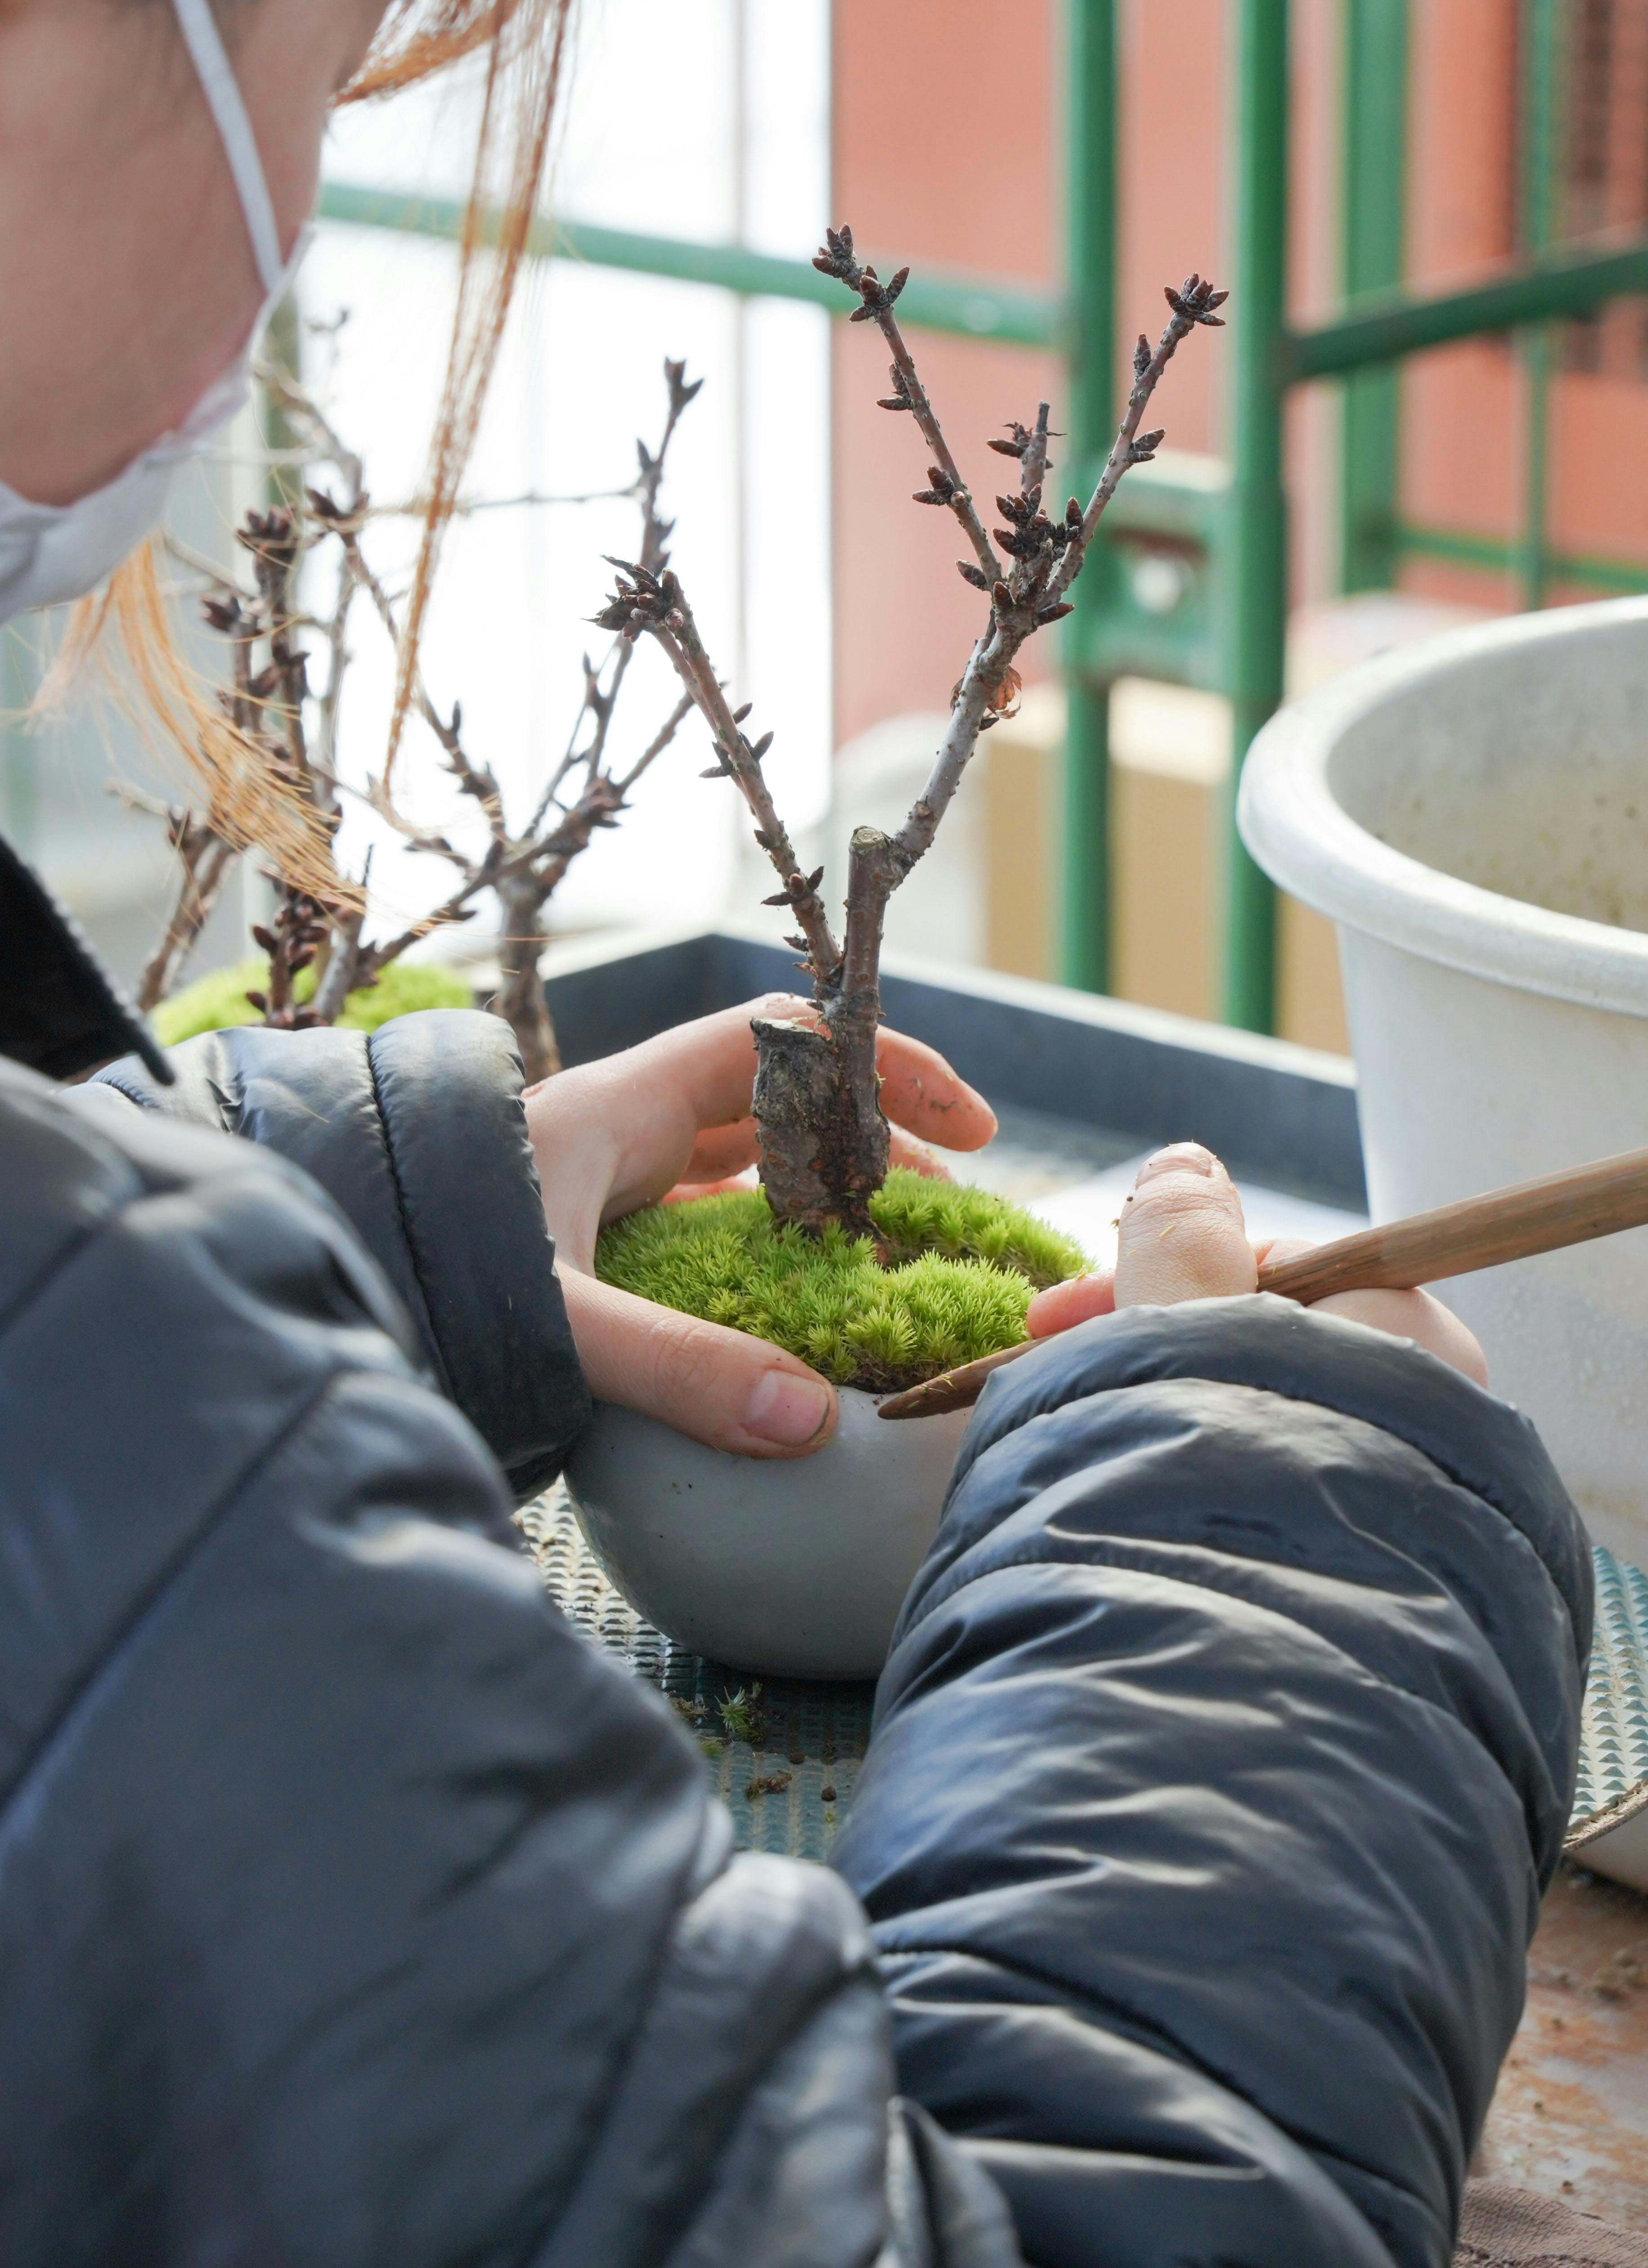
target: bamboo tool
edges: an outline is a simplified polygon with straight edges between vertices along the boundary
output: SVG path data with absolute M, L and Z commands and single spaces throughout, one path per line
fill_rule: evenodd
M 1328 1242 L 1292 1259 L 1259 1268 L 1257 1288 L 1306 1304 L 1344 1291 L 1409 1288 L 1558 1249 L 1648 1223 L 1648 1148 L 1494 1191 Z M 939 1375 L 881 1402 L 879 1415 L 892 1419 L 935 1415 L 973 1404 L 993 1372 L 1050 1341 L 1033 1338 Z

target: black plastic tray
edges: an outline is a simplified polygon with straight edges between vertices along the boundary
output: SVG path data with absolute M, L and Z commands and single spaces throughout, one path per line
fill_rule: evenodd
M 1194 1138 L 1215 1150 L 1238 1176 L 1359 1212 L 1366 1208 L 1353 1067 L 1348 1060 L 1116 1001 L 981 971 L 948 972 L 890 959 L 882 990 L 887 1020 L 936 1047 L 991 1101 L 1151 1144 Z M 586 948 L 563 948 L 552 961 L 547 990 L 566 1063 L 583 1063 L 636 1043 L 674 1024 L 798 983 L 793 954 L 757 937 L 722 930 Z

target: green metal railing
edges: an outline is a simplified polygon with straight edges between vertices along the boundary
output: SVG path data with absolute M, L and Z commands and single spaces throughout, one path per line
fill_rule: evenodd
M 802 260 L 771 255 L 740 245 L 689 240 L 619 230 L 548 216 L 533 222 L 527 236 L 526 252 L 531 259 L 562 259 L 755 296 L 804 301 L 838 313 L 851 312 L 840 284 Z M 1041 347 L 1057 344 L 1063 338 L 1063 301 L 1053 295 L 1026 291 L 1010 282 L 930 271 L 912 275 L 900 299 L 900 321 L 984 341 Z M 451 241 L 461 237 L 466 208 L 460 200 L 396 194 L 364 186 L 330 181 L 322 186 L 318 210 L 323 219 Z
M 1104 990 L 1110 957 L 1108 692 L 1116 676 L 1141 674 L 1225 692 L 1233 711 L 1232 799 L 1248 745 L 1282 699 L 1288 581 L 1283 434 L 1286 401 L 1294 387 L 1332 379 L 1343 387 L 1340 581 L 1346 591 L 1388 586 L 1403 558 L 1421 556 L 1516 575 L 1526 604 L 1540 605 L 1553 581 L 1617 592 L 1648 588 L 1648 567 L 1552 552 L 1546 522 L 1553 323 L 1648 288 L 1648 236 L 1573 247 L 1554 247 L 1564 0 L 1522 0 L 1524 104 L 1519 124 L 1521 258 L 1490 279 L 1437 295 L 1402 290 L 1409 0 L 1344 0 L 1343 275 L 1347 304 L 1332 320 L 1300 328 L 1287 322 L 1289 0 L 1227 0 L 1232 35 L 1231 343 L 1225 357 L 1229 463 L 1166 454 L 1122 484 L 1076 593 L 1063 651 L 1070 703 L 1062 836 L 1062 974 L 1070 983 Z M 916 271 L 900 301 L 901 320 L 952 335 L 1059 350 L 1068 361 L 1072 487 L 1097 472 L 1115 426 L 1118 67 L 1115 0 L 1067 0 L 1067 293 L 1029 292 L 1007 280 Z M 1472 336 L 1516 332 L 1526 397 L 1523 525 L 1512 542 L 1409 523 L 1399 512 L 1399 362 Z M 533 227 L 530 253 L 848 311 L 837 287 L 799 259 L 548 219 Z M 1231 827 L 1227 828 L 1223 1005 L 1229 1021 L 1262 1031 L 1275 1022 L 1275 895 Z M 451 239 L 463 222 L 458 202 L 328 183 L 320 198 L 323 217 Z M 1151 556 L 1174 561 L 1181 594 L 1164 612 L 1135 570 Z
M 1348 298 L 1363 303 L 1399 285 L 1404 264 L 1408 27 L 1406 7 L 1383 4 L 1383 0 L 1345 0 L 1342 47 L 1342 283 Z M 1339 584 L 1345 593 L 1390 586 L 1397 568 L 1392 504 L 1399 487 L 1400 388 L 1394 368 L 1361 364 L 1344 381 L 1341 403 Z
M 37 783 L 32 752 L 9 724 L 26 708 L 33 692 L 33 674 L 20 631 L 16 625 L 0 627 L 0 829 L 26 856 L 33 852 L 35 833 Z

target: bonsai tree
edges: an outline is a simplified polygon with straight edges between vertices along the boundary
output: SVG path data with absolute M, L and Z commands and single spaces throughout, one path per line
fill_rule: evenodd
M 617 562 L 617 587 L 598 621 L 626 641 L 648 635 L 662 647 L 710 728 L 717 760 L 706 777 L 732 779 L 754 819 L 754 840 L 772 863 L 780 887 L 765 903 L 787 908 L 812 989 L 813 1017 L 805 1023 L 758 1019 L 754 1110 L 760 1142 L 760 1177 L 774 1217 L 818 1239 L 832 1226 L 886 1250 L 869 1204 L 887 1178 L 891 1133 L 879 1103 L 876 1062 L 882 928 L 888 899 L 931 846 L 982 734 L 1009 710 L 1019 690 L 1018 656 L 1035 632 L 1072 611 L 1068 593 L 1085 559 L 1100 520 L 1126 470 L 1151 458 L 1165 434 L 1140 429 L 1150 399 L 1176 348 L 1197 326 L 1218 327 L 1225 294 L 1195 275 L 1166 293 L 1171 316 L 1155 347 L 1138 337 L 1126 412 L 1098 483 L 1085 506 L 1073 497 L 1056 518 L 1043 507 L 1048 459 L 1048 406 L 989 446 L 1018 462 L 1017 489 L 995 499 L 1004 525 L 989 532 L 949 448 L 895 316 L 908 268 L 884 282 L 856 257 L 851 228 L 831 229 L 813 264 L 858 298 L 851 320 L 875 323 L 893 354 L 889 392 L 879 406 L 912 417 L 930 453 L 928 484 L 914 500 L 954 513 L 972 556 L 957 563 L 964 580 L 989 599 L 989 611 L 953 696 L 949 719 L 923 790 L 895 835 L 861 826 L 851 835 L 842 934 L 838 940 L 820 891 L 823 869 L 805 874 L 762 773 L 770 733 L 752 743 L 740 729 L 748 710 L 730 707 L 678 576 L 655 561 Z
M 230 684 L 219 698 L 246 761 L 269 767 L 310 811 L 321 871 L 273 871 L 276 907 L 252 935 L 267 960 L 267 976 L 240 996 L 269 1025 L 291 1028 L 332 1023 L 382 982 L 412 944 L 438 929 L 471 919 L 489 891 L 499 905 L 501 984 L 493 1005 L 511 1023 L 530 1081 L 560 1068 L 555 1037 L 538 968 L 548 939 L 546 909 L 562 879 L 600 830 L 615 827 L 640 779 L 672 741 L 693 704 L 685 694 L 640 752 L 620 766 L 612 755 L 612 727 L 634 643 L 617 637 L 599 664 L 583 657 L 583 697 L 569 740 L 524 824 L 511 825 L 494 770 L 466 749 L 460 703 L 444 715 L 417 678 L 412 698 L 450 776 L 485 817 L 484 847 L 475 852 L 406 820 L 378 780 L 368 784 L 367 798 L 416 851 L 438 857 L 457 869 L 450 894 L 422 920 L 367 939 L 369 862 L 357 877 L 341 872 L 331 852 L 342 814 L 337 737 L 353 608 L 363 594 L 392 641 L 399 635 L 394 600 L 364 548 L 372 511 L 362 460 L 340 438 L 313 397 L 284 372 L 261 375 L 307 467 L 330 466 L 335 481 L 245 519 L 237 537 L 251 564 L 251 590 L 222 581 L 203 603 L 207 623 L 230 643 Z M 143 1009 L 166 1000 L 233 867 L 243 836 L 217 814 L 162 809 L 180 870 L 176 902 L 138 990 Z M 668 452 L 681 416 L 700 389 L 680 362 L 666 362 L 666 416 L 656 448 L 637 440 L 637 476 L 628 489 L 602 493 L 634 497 L 641 511 L 640 572 L 666 573 L 672 526 L 658 504 Z M 443 972 L 408 968 L 383 1005 L 387 1013 L 468 993 Z M 333 578 L 326 614 L 305 613 L 300 585 L 329 562 Z M 210 1022 L 236 1012 L 235 988 L 206 982 L 200 1012 Z M 325 683 L 311 687 L 304 635 L 317 635 L 327 653 Z

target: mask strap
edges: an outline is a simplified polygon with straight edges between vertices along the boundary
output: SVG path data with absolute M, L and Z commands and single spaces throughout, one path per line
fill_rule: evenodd
M 209 0 L 173 0 L 173 9 L 202 91 L 216 122 L 236 186 L 253 251 L 266 294 L 272 297 L 281 285 L 284 269 L 276 221 L 254 135 Z

